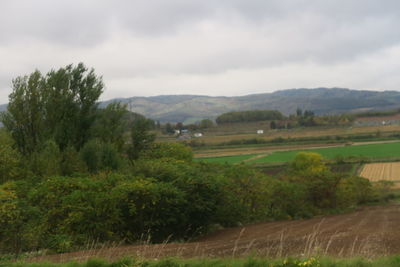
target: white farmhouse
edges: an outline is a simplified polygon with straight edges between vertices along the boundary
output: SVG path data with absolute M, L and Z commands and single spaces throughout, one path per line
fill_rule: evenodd
M 263 134 L 265 132 L 262 130 L 257 130 L 257 134 Z

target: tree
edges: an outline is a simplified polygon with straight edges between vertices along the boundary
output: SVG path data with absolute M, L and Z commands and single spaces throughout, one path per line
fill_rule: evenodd
M 20 171 L 20 154 L 12 147 L 13 143 L 10 137 L 5 132 L 0 130 L 0 184 L 9 180 L 13 180 L 13 179 L 17 178 Z
M 204 119 L 200 121 L 199 127 L 203 129 L 208 128 L 214 127 L 213 126 L 214 124 L 212 120 L 208 119 Z
M 297 108 L 296 111 L 296 116 L 300 117 L 303 116 L 303 111 L 299 108 Z
M 45 130 L 44 132 L 45 119 L 44 115 L 46 114 L 43 103 L 43 97 L 42 90 L 44 82 L 44 79 L 39 71 L 36 71 L 28 76 L 18 77 L 13 80 L 12 88 L 13 90 L 9 97 L 9 103 L 6 112 L 2 113 L 1 120 L 5 127 L 10 133 L 14 140 L 19 151 L 23 154 L 30 154 L 36 151 L 45 138 Z
M 104 109 L 99 109 L 97 117 L 95 124 L 93 128 L 93 135 L 98 138 L 104 143 L 109 143 L 113 144 L 117 147 L 119 151 L 122 151 L 124 144 L 125 144 L 124 135 L 127 125 L 127 121 L 125 117 L 128 112 L 125 105 L 119 102 L 115 102 L 110 104 Z
M 78 151 L 90 138 L 91 127 L 94 123 L 98 104 L 97 102 L 103 90 L 104 85 L 101 77 L 96 76 L 94 69 L 88 70 L 83 63 L 79 63 L 76 67 L 69 65 L 56 71 L 52 70 L 47 74 L 45 86 L 43 90 L 46 112 L 45 122 L 50 128 L 50 134 L 63 151 L 69 145 L 73 145 Z
M 150 148 L 151 144 L 155 141 L 155 135 L 149 132 L 152 126 L 150 120 L 143 118 L 139 118 L 133 122 L 131 129 L 131 143 L 128 148 L 127 154 L 131 162 L 138 159 L 141 153 L 146 150 Z
M 320 154 L 311 152 L 301 152 L 296 155 L 294 160 L 293 161 L 290 166 L 293 174 L 301 174 L 305 173 L 310 174 L 314 174 L 322 172 L 328 170 L 324 162 L 323 163 L 323 158 Z
M 80 149 L 86 141 L 90 139 L 90 130 L 95 118 L 97 107 L 97 102 L 103 90 L 103 85 L 101 77 L 96 76 L 93 69 L 89 70 L 80 62 L 76 67 L 69 65 L 56 71 L 52 70 L 44 76 L 37 70 L 28 76 L 18 77 L 13 80 L 13 91 L 9 97 L 9 104 L 6 112 L 1 116 L 1 120 L 6 128 L 11 134 L 16 143 L 18 150 L 25 155 L 29 155 L 36 151 L 39 151 L 44 142 L 50 139 L 54 140 L 62 151 L 69 145 L 73 145 L 76 149 Z

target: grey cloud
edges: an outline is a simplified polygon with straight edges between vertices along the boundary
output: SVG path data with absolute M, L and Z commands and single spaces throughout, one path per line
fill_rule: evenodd
M 11 78 L 38 68 L 45 72 L 50 68 L 83 61 L 88 65 L 94 67 L 113 85 L 125 88 L 146 84 L 146 92 L 156 91 L 166 87 L 167 82 L 178 88 L 181 77 L 183 86 L 194 86 L 189 79 L 194 75 L 204 89 L 214 87 L 201 80 L 200 76 L 206 81 L 215 81 L 215 76 L 232 78 L 223 74 L 233 72 L 246 73 L 247 83 L 256 78 L 248 73 L 264 69 L 274 69 L 287 70 L 290 65 L 314 64 L 325 70 L 331 70 L 330 65 L 345 66 L 400 45 L 400 1 L 396 0 L 250 0 L 117 0 L 113 1 L 97 0 L 34 0 L 0 0 L 0 56 L 7 66 L 0 69 L 0 101 L 11 82 Z M 124 80 L 142 80 L 142 84 L 131 82 L 124 84 Z M 216 83 L 224 87 L 222 77 Z M 165 82 L 165 76 L 173 77 Z M 297 76 L 294 80 L 301 81 L 301 77 Z M 277 82 L 269 85 L 279 87 Z

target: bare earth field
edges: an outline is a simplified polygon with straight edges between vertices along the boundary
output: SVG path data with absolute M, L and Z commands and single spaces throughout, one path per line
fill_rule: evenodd
M 343 214 L 326 216 L 303 220 L 281 221 L 261 223 L 240 227 L 224 229 L 194 242 L 186 243 L 173 243 L 153 245 L 148 244 L 98 249 L 40 257 L 33 259 L 33 261 L 46 261 L 61 262 L 73 260 L 83 261 L 91 257 L 99 257 L 112 260 L 127 256 L 150 258 L 175 257 L 189 258 L 194 257 L 237 257 L 250 256 L 271 257 L 327 255 L 346 257 L 353 256 L 360 256 L 371 258 L 400 253 L 400 231 L 398 222 L 400 221 L 400 204 L 391 204 L 384 206 L 374 206 L 364 207 L 354 212 Z

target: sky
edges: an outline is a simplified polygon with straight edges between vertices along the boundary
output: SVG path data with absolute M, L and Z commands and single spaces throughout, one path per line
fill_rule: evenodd
M 37 69 L 44 73 L 71 64 L 82 62 L 102 76 L 106 87 L 101 100 L 120 97 L 147 96 L 175 94 L 223 95 L 228 96 L 270 92 L 290 88 L 339 87 L 368 90 L 400 90 L 400 1 L 396 0 L 186 0 L 17 0 L 0 0 L 0 103 L 6 103 L 12 90 L 12 81 L 15 77 L 28 74 Z

